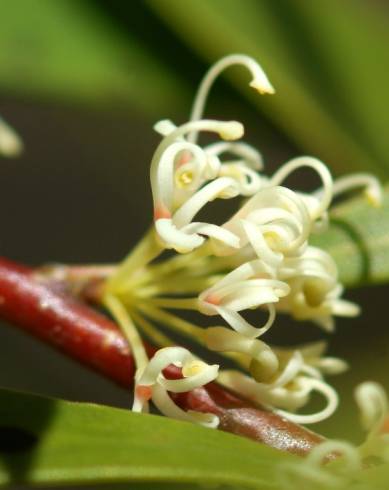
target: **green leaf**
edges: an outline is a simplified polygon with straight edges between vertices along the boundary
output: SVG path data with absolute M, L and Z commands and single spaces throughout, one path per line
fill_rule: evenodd
M 58 99 L 62 101 L 89 103 L 95 106 L 113 106 L 134 105 L 154 115 L 164 115 L 177 104 L 183 104 L 188 101 L 185 87 L 177 74 L 171 72 L 158 58 L 158 53 L 152 53 L 136 38 L 129 33 L 124 33 L 100 14 L 90 3 L 71 0 L 41 0 L 34 2 L 27 0 L 14 0 L 10 2 L 2 2 L 1 9 L 2 24 L 0 32 L 0 88 L 8 93 L 25 96 Z
M 244 488 L 270 489 L 275 487 L 274 479 L 277 464 L 295 457 L 241 437 L 153 415 L 137 414 L 125 410 L 89 404 L 73 403 L 2 390 L 0 394 L 0 484 L 20 483 L 47 485 L 134 482 L 174 482 L 183 484 L 224 484 Z
M 327 250 L 337 263 L 341 281 L 348 286 L 354 286 L 383 283 L 389 281 L 389 187 L 385 187 L 383 205 L 379 208 L 372 207 L 364 198 L 354 199 L 336 207 L 331 213 L 331 221 L 329 229 L 322 234 L 313 236 L 311 240 L 312 245 L 318 246 Z
M 306 47 L 311 41 L 309 37 L 302 37 L 300 52 L 296 47 L 295 37 L 301 34 L 301 23 L 294 18 L 289 22 L 284 22 L 283 7 L 289 3 L 284 1 L 276 13 L 278 2 L 247 0 L 214 0 L 210 2 L 206 0 L 148 0 L 148 4 L 182 39 L 190 47 L 206 61 L 211 62 L 224 55 L 234 52 L 241 52 L 249 54 L 262 63 L 277 91 L 276 95 L 269 97 L 260 97 L 243 82 L 238 72 L 232 72 L 227 74 L 235 85 L 286 134 L 305 150 L 323 159 L 333 168 L 339 170 L 350 169 L 359 170 L 368 168 L 381 176 L 388 174 L 381 164 L 371 157 L 369 152 L 339 119 L 339 101 L 328 102 L 327 94 L 328 90 L 325 80 L 313 79 L 313 74 L 316 70 L 315 65 L 306 57 Z
M 387 136 L 387 130 L 389 123 L 389 112 L 386 104 L 389 81 L 389 59 L 387 53 L 389 38 L 386 15 L 382 15 L 380 6 L 365 2 L 331 1 L 330 5 L 326 2 L 297 2 L 293 7 L 311 35 L 312 47 L 322 66 L 331 69 L 328 78 L 333 82 L 329 90 L 338 98 L 338 104 L 348 116 L 347 127 L 352 130 L 355 138 L 362 142 L 379 161 L 389 168 L 389 140 Z

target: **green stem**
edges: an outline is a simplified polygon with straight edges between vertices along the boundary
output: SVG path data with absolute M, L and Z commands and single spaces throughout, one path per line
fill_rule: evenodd
M 173 345 L 174 343 L 169 337 L 159 331 L 152 323 L 145 319 L 142 315 L 135 311 L 132 311 L 131 314 L 134 320 L 141 329 L 143 333 L 147 335 L 152 342 L 157 346 L 161 347 L 165 347 Z
M 103 304 L 113 316 L 119 325 L 123 333 L 131 348 L 137 369 L 141 369 L 145 368 L 149 360 L 147 355 L 141 338 L 136 327 L 123 304 L 114 296 L 108 293 L 103 299 Z
M 153 306 L 148 303 L 139 303 L 137 306 L 145 315 L 154 320 L 161 323 L 170 329 L 178 332 L 198 341 L 198 342 L 203 343 L 204 335 L 204 329 L 178 317 L 159 308 Z
M 193 310 L 198 311 L 198 298 L 169 298 L 159 297 L 157 298 L 151 298 L 147 301 L 154 306 L 168 308 L 186 310 Z
M 120 286 L 122 282 L 133 275 L 134 271 L 139 270 L 157 257 L 163 251 L 163 247 L 157 241 L 154 228 L 153 226 L 124 260 L 120 265 L 117 271 L 108 281 L 106 287 L 106 291 L 109 292 L 115 291 Z

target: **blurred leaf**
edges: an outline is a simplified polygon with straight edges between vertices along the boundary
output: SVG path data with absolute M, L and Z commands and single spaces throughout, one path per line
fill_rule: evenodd
M 280 462 L 288 460 L 293 461 L 294 457 L 246 439 L 222 432 L 157 416 L 133 413 L 129 411 L 89 404 L 73 403 L 1 390 L 0 395 L 0 485 L 12 482 L 47 485 L 129 482 L 180 482 L 183 489 L 185 484 L 230 485 L 239 488 L 259 488 L 263 490 L 274 488 L 275 468 Z
M 331 214 L 331 223 L 329 228 L 325 233 L 312 236 L 311 243 L 327 250 L 337 263 L 341 281 L 348 286 L 353 286 L 365 284 L 372 284 L 388 282 L 389 278 L 389 187 L 385 187 L 382 207 L 378 208 L 372 207 L 365 198 L 354 199 L 334 208 Z
M 340 104 L 349 115 L 348 126 L 356 131 L 354 136 L 365 143 L 373 155 L 389 169 L 389 139 L 387 135 L 389 123 L 388 99 L 389 69 L 388 45 L 389 41 L 388 18 L 387 6 L 379 3 L 346 1 L 308 2 L 299 0 L 292 6 L 301 16 L 302 22 L 311 33 L 310 40 L 316 53 L 321 55 L 323 65 L 331 68 L 330 78 L 333 82 L 332 90 L 336 90 Z
M 88 3 L 74 0 L 41 0 L 34 2 L 27 0 L 14 0 L 1 3 L 0 56 L 0 87 L 9 93 L 43 97 L 51 97 L 61 100 L 89 102 L 94 104 L 115 105 L 130 103 L 153 114 L 166 113 L 170 107 L 186 101 L 186 92 L 177 74 L 171 73 L 158 59 L 155 55 L 142 46 L 141 42 L 113 26 Z
M 279 2 L 246 0 L 242 2 L 238 0 L 188 0 L 184 2 L 177 0 L 148 0 L 148 4 L 176 31 L 187 44 L 209 62 L 232 52 L 242 52 L 251 55 L 262 63 L 277 91 L 277 95 L 270 97 L 260 97 L 252 91 L 248 91 L 240 77 L 235 76 L 236 72 L 231 72 L 231 80 L 263 111 L 276 123 L 281 130 L 307 151 L 324 159 L 333 168 L 338 170 L 351 169 L 369 169 L 383 176 L 389 172 L 370 156 L 369 148 L 364 148 L 349 130 L 339 120 L 339 115 L 330 109 L 326 95 L 327 86 L 325 78 L 319 83 L 315 83 L 311 76 L 315 66 L 308 63 L 303 49 L 295 54 L 293 47 L 294 41 L 293 36 L 287 36 L 286 25 L 290 31 L 299 29 L 299 25 L 283 20 L 282 7 L 278 15 L 274 15 L 274 6 Z M 339 101 L 333 101 L 333 107 L 339 107 Z M 309 37 L 304 43 L 310 44 Z M 323 2 L 323 9 L 328 4 Z
M 389 463 L 385 463 L 383 464 L 369 469 L 364 472 L 359 478 L 359 482 L 352 486 L 350 490 L 367 490 L 387 490 L 388 486 L 389 474 Z

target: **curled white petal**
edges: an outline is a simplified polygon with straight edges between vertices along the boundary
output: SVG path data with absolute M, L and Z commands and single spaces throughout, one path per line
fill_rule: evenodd
M 157 209 L 163 205 L 170 213 L 173 211 L 172 206 L 174 199 L 174 188 L 175 180 L 174 176 L 175 170 L 175 159 L 180 152 L 187 151 L 192 153 L 197 162 L 197 166 L 200 167 L 199 172 L 201 172 L 201 168 L 205 166 L 206 162 L 206 155 L 200 147 L 186 142 L 176 142 L 167 147 L 162 153 L 160 158 L 156 165 L 151 169 L 151 184 L 154 203 L 154 208 L 156 211 L 156 215 L 158 215 Z
M 239 157 L 244 160 L 247 166 L 255 170 L 261 170 L 263 167 L 263 159 L 261 153 L 256 150 L 255 148 L 248 144 L 243 142 L 227 142 L 223 141 L 211 144 L 205 147 L 204 150 L 208 155 L 220 156 L 224 153 L 230 153 L 235 157 Z
M 163 136 L 166 136 L 170 134 L 177 129 L 177 127 L 171 120 L 165 119 L 167 120 L 161 120 L 156 123 L 153 128 L 156 132 Z
M 138 395 L 139 390 L 150 390 L 150 396 L 153 402 L 164 415 L 181 420 L 196 422 L 209 427 L 216 427 L 218 424 L 218 417 L 210 413 L 199 414 L 195 412 L 186 412 L 177 406 L 169 396 L 167 391 L 178 393 L 190 391 L 203 385 L 215 380 L 218 375 L 218 365 L 209 365 L 196 359 L 187 349 L 180 347 L 167 347 L 157 351 L 141 374 L 137 376 L 133 409 L 135 411 L 141 411 L 145 400 Z M 183 379 L 169 380 L 163 376 L 163 370 L 171 364 L 182 367 Z
M 242 208 L 228 221 L 222 226 L 240 237 L 241 237 L 241 246 L 245 246 L 249 241 L 245 230 L 242 226 L 242 221 L 249 221 L 255 225 L 258 225 L 258 232 L 261 232 L 266 239 L 267 244 L 270 248 L 283 253 L 292 254 L 298 251 L 300 247 L 306 244 L 312 225 L 308 210 L 303 201 L 296 193 L 282 186 L 262 188 L 244 204 Z M 282 216 L 274 213 L 275 207 L 283 211 Z M 220 250 L 220 254 L 226 254 L 231 253 L 227 250 Z
M 201 371 L 189 377 L 185 377 L 181 379 L 173 380 L 166 379 L 160 376 L 158 380 L 159 384 L 169 391 L 176 393 L 188 392 L 198 387 L 209 383 L 217 378 L 219 365 L 205 365 Z
M 162 414 L 168 417 L 175 419 L 199 424 L 211 428 L 216 428 L 219 423 L 219 419 L 216 415 L 209 413 L 202 413 L 190 411 L 185 411 L 176 405 L 163 387 L 159 385 L 155 385 L 153 389 L 152 401 Z
M 257 339 L 252 339 L 234 331 L 232 331 L 224 327 L 211 327 L 206 330 L 206 344 L 209 349 L 221 352 L 237 352 L 249 355 L 251 358 L 255 359 L 260 367 L 262 375 L 267 379 L 276 373 L 279 364 L 276 356 L 267 344 Z
M 334 181 L 333 192 L 333 197 L 334 197 L 354 189 L 362 187 L 369 202 L 374 206 L 379 206 L 382 201 L 382 187 L 378 179 L 373 175 L 366 173 L 357 173 L 338 178 Z M 316 193 L 319 197 L 322 193 L 321 189 Z
M 275 321 L 276 311 L 273 305 L 269 302 L 267 304 L 268 314 L 268 319 L 262 327 L 258 328 L 253 326 L 243 318 L 240 314 L 235 311 L 225 307 L 215 307 L 217 313 L 237 332 L 239 332 L 249 338 L 256 338 L 262 335 L 268 331 L 271 327 Z M 274 300 L 274 296 L 270 299 Z M 276 301 L 279 299 L 277 297 Z
M 288 313 L 298 320 L 312 320 L 327 331 L 332 331 L 334 325 L 333 316 L 356 316 L 359 312 L 359 307 L 354 303 L 341 299 L 343 289 L 338 280 L 338 271 L 335 263 L 328 253 L 315 247 L 308 246 L 300 255 L 285 258 L 278 270 L 278 277 L 290 286 L 290 294 L 281 300 L 277 306 L 277 310 Z
M 150 360 L 145 370 L 138 379 L 138 384 L 145 386 L 153 385 L 162 371 L 170 365 L 178 363 L 184 364 L 192 360 L 193 358 L 192 354 L 187 349 L 180 347 L 169 347 L 158 350 Z
M 190 223 L 194 217 L 207 203 L 212 201 L 217 198 L 223 197 L 236 196 L 238 192 L 237 193 L 236 185 L 233 179 L 225 177 L 221 177 L 207 184 L 187 200 L 174 214 L 174 222 L 176 226 L 181 227 Z
M 250 243 L 258 257 L 271 266 L 277 267 L 281 264 L 283 257 L 280 252 L 273 251 L 266 241 L 263 235 L 256 225 L 246 220 L 242 220 L 242 225 L 245 232 Z
M 185 233 L 190 234 L 194 233 L 204 235 L 225 244 L 230 247 L 235 248 L 239 248 L 240 244 L 240 239 L 235 235 L 219 226 L 213 224 L 194 222 L 188 225 L 184 226 L 181 230 Z
M 316 391 L 324 396 L 328 404 L 320 411 L 313 414 L 297 414 L 278 409 L 274 411 L 296 423 L 303 424 L 310 424 L 319 422 L 331 416 L 337 408 L 339 400 L 336 391 L 328 384 L 321 380 L 303 377 L 302 376 L 299 380 L 302 390 L 306 390 L 308 394 L 312 391 Z
M 338 403 L 338 396 L 335 390 L 329 385 L 322 380 L 299 374 L 304 371 L 305 364 L 300 353 L 296 351 L 279 375 L 271 383 L 258 383 L 253 379 L 243 374 L 236 371 L 221 371 L 218 379 L 221 383 L 245 397 L 297 423 L 306 424 L 316 423 L 329 417 L 333 414 L 337 407 Z M 313 391 L 320 393 L 326 400 L 326 404 L 323 409 L 313 414 L 299 414 L 293 413 L 298 409 L 304 406 L 309 400 L 310 396 Z
M 221 281 L 221 285 L 217 284 L 199 295 L 199 308 L 204 314 L 211 315 L 219 315 L 235 330 L 250 338 L 254 338 L 264 334 L 271 326 L 275 319 L 275 309 L 272 303 L 277 303 L 280 297 L 288 294 L 289 288 L 285 283 L 272 279 L 261 278 L 263 279 L 251 279 L 228 283 Z M 264 325 L 260 328 L 255 327 L 246 321 L 238 312 L 242 310 L 256 308 L 263 305 L 267 307 L 269 314 L 268 319 Z
M 314 220 L 320 217 L 328 208 L 331 202 L 333 194 L 333 181 L 330 173 L 327 167 L 319 160 L 315 158 L 307 156 L 301 156 L 303 157 L 298 157 L 284 164 L 273 176 L 270 180 L 268 184 L 278 186 L 294 171 L 302 167 L 309 167 L 315 170 L 319 175 L 323 184 L 323 188 L 320 193 L 321 202 L 319 202 L 316 208 L 312 212 L 312 219 Z
M 173 193 L 174 189 L 174 169 L 175 157 L 179 151 L 187 150 L 195 154 L 197 160 L 202 160 L 205 165 L 206 157 L 202 149 L 196 145 L 183 141 L 183 137 L 191 130 L 216 132 L 222 138 L 228 140 L 232 140 L 240 138 L 243 134 L 244 130 L 241 123 L 234 121 L 227 121 L 227 122 L 208 120 L 201 120 L 187 123 L 180 126 L 170 132 L 167 130 L 172 129 L 170 124 L 164 121 L 160 124 L 159 129 L 162 125 L 162 131 L 169 133 L 162 140 L 155 151 L 151 162 L 150 175 L 154 205 L 158 217 L 168 217 L 166 216 L 159 216 L 161 213 L 160 207 L 165 213 L 165 207 L 170 214 L 172 213 L 171 205 L 174 199 Z
M 284 282 L 275 279 L 263 278 L 254 278 L 223 285 L 217 284 L 210 289 L 201 294 L 201 298 L 210 303 L 218 306 L 225 305 L 237 311 L 278 301 L 279 298 L 285 296 L 289 293 L 289 286 Z M 254 299 L 250 296 L 252 291 Z
M 227 177 L 231 178 L 235 181 L 238 188 L 239 194 L 243 196 L 251 196 L 257 192 L 261 188 L 263 179 L 256 171 L 246 166 L 244 162 L 239 161 L 237 162 L 225 163 L 221 165 L 219 173 L 220 177 Z
M 197 248 L 203 244 L 205 239 L 204 236 L 212 237 L 213 239 L 230 247 L 235 248 L 239 248 L 239 237 L 237 237 L 227 230 L 212 224 L 195 222 L 185 226 L 180 229 L 174 224 L 172 219 L 161 219 L 154 222 L 158 236 L 163 241 L 165 248 L 173 248 L 180 253 L 187 253 Z
M 215 80 L 220 74 L 223 71 L 227 68 L 234 65 L 243 65 L 249 70 L 252 76 L 251 86 L 261 93 L 266 93 L 273 94 L 274 90 L 263 70 L 257 62 L 252 58 L 248 56 L 240 54 L 232 54 L 221 59 L 214 64 L 208 71 L 201 82 L 194 101 L 191 113 L 190 120 L 195 121 L 199 120 L 202 116 L 209 91 Z M 198 133 L 195 128 L 190 136 L 189 134 L 188 140 L 192 142 L 196 142 Z
M 189 252 L 202 245 L 205 239 L 197 234 L 189 234 L 177 228 L 174 224 L 172 219 L 160 219 L 155 221 L 156 232 L 167 248 L 173 248 L 182 253 Z
M 228 230 L 212 224 L 197 222 L 193 223 L 191 222 L 195 215 L 209 202 L 219 197 L 224 198 L 231 195 L 236 195 L 236 185 L 232 179 L 225 177 L 221 177 L 207 184 L 191 196 L 174 214 L 171 218 L 163 216 L 155 221 L 156 232 L 167 248 L 173 248 L 180 252 L 188 252 L 198 247 L 204 242 L 204 238 L 199 235 L 204 235 L 208 236 L 230 248 L 238 248 L 240 245 L 240 238 Z
M 389 409 L 387 396 L 385 391 L 381 385 L 375 382 L 365 382 L 356 387 L 355 393 L 355 398 L 360 411 L 361 422 L 365 430 L 370 431 L 376 429 L 381 425 L 388 414 L 388 409 Z

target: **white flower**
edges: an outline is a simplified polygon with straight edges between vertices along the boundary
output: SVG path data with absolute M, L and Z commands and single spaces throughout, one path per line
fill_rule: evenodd
M 240 210 L 228 221 L 223 225 L 223 229 L 239 237 L 240 247 L 251 246 L 258 258 L 276 271 L 285 256 L 298 254 L 306 245 L 311 229 L 311 222 L 307 208 L 303 201 L 296 193 L 285 187 L 278 186 L 262 188 L 242 206 Z M 216 255 L 227 255 L 233 253 L 233 249 L 222 243 L 213 243 Z
M 279 311 L 286 312 L 299 320 L 311 320 L 327 331 L 333 331 L 334 327 L 333 316 L 355 316 L 359 314 L 359 307 L 353 303 L 340 298 L 343 288 L 338 281 L 337 266 L 328 253 L 316 247 L 308 246 L 300 256 L 285 258 L 279 269 L 278 275 L 279 279 L 284 281 L 290 286 L 290 292 L 277 306 Z
M 205 167 L 207 158 L 205 152 L 199 147 L 190 143 L 178 140 L 194 128 L 218 133 L 223 139 L 238 139 L 243 133 L 243 126 L 234 121 L 224 122 L 203 120 L 182 125 L 165 137 L 157 148 L 152 160 L 150 173 L 154 205 L 154 217 L 156 230 L 160 238 L 167 248 L 173 248 L 182 252 L 188 252 L 200 246 L 204 241 L 203 235 L 211 236 L 219 240 L 226 242 L 229 246 L 237 248 L 240 240 L 231 233 L 215 225 L 206 223 L 192 222 L 196 214 L 209 202 L 217 198 L 229 198 L 237 195 L 239 191 L 233 179 L 226 177 L 217 178 L 195 192 L 190 189 L 190 197 L 177 210 L 175 206 L 175 190 L 176 184 L 175 173 L 176 157 L 184 151 L 191 151 L 201 174 L 201 169 Z
M 221 352 L 231 352 L 244 354 L 251 359 L 250 366 L 250 371 L 255 371 L 256 379 L 268 381 L 275 375 L 279 367 L 279 361 L 273 350 L 265 343 L 257 339 L 248 337 L 224 327 L 209 327 L 206 332 L 206 346 L 211 350 Z M 246 396 L 244 391 L 240 393 Z
M 234 360 L 246 373 L 222 372 L 221 381 L 245 397 L 299 423 L 314 423 L 331 415 L 339 402 L 336 392 L 322 377 L 326 374 L 336 374 L 346 368 L 343 361 L 323 356 L 323 343 L 286 350 L 270 346 L 261 338 L 275 322 L 277 313 L 286 313 L 298 320 L 311 320 L 330 332 L 334 327 L 334 316 L 355 316 L 359 311 L 357 306 L 341 298 L 343 291 L 336 264 L 326 252 L 309 245 L 310 235 L 324 229 L 328 221 L 328 211 L 334 197 L 359 187 L 363 188 L 370 202 L 378 206 L 381 200 L 381 189 L 378 180 L 365 173 L 333 180 L 327 166 L 315 158 L 304 156 L 287 161 L 270 177 L 263 174 L 263 163 L 260 151 L 239 140 L 244 132 L 240 122 L 202 119 L 207 96 L 212 85 L 221 72 L 232 65 L 242 64 L 252 75 L 251 85 L 262 93 L 274 93 L 273 89 L 261 67 L 248 56 L 232 55 L 217 62 L 206 75 L 195 98 L 189 122 L 178 126 L 169 120 L 160 121 L 154 128 L 163 136 L 152 158 L 150 173 L 154 210 L 154 227 L 127 258 L 107 286 L 108 304 L 127 333 L 141 374 L 137 379 L 134 411 L 145 409 L 149 397 L 166 415 L 213 425 L 216 419 L 182 411 L 169 396 L 167 391 L 187 391 L 217 377 L 217 366 L 208 366 L 196 360 L 187 350 L 176 347 L 159 351 L 149 363 L 142 349 L 137 327 L 158 346 L 172 345 L 173 332 L 191 339 Z M 198 213 L 203 214 L 209 203 L 217 199 L 231 199 L 240 196 L 248 198 L 224 224 L 211 223 L 206 217 L 196 222 Z M 286 186 L 286 179 L 298 169 L 313 170 L 322 182 L 320 188 L 311 193 L 292 190 Z M 170 310 L 191 310 L 211 316 L 220 316 L 230 328 L 219 326 L 204 329 Z M 309 401 L 313 392 L 321 393 L 327 403 L 318 413 L 306 415 L 295 413 Z M 172 363 L 183 367 L 184 380 L 167 380 L 162 375 L 163 368 Z M 245 311 L 256 309 L 268 316 L 257 326 L 244 319 Z M 197 142 L 199 134 L 205 130 L 222 139 L 202 147 Z M 183 254 L 154 261 L 167 248 Z M 158 330 L 159 323 L 165 327 L 164 333 Z M 121 308 L 111 300 L 117 297 Z M 129 312 L 126 319 L 121 307 Z
M 140 412 L 147 401 L 151 399 L 160 412 L 165 415 L 172 418 L 193 422 L 209 427 L 217 427 L 219 421 L 218 417 L 213 414 L 190 411 L 185 411 L 178 407 L 169 396 L 168 391 L 175 393 L 180 393 L 189 391 L 202 386 L 216 379 L 218 375 L 218 365 L 209 365 L 195 358 L 188 350 L 181 347 L 167 347 L 156 352 L 142 373 L 137 376 L 133 408 L 133 411 Z M 163 370 L 172 364 L 182 369 L 183 378 L 171 380 L 164 377 Z
M 251 195 L 260 188 L 261 180 L 254 170 L 261 166 L 261 158 L 257 151 L 244 144 L 230 144 L 216 143 L 203 150 L 195 144 L 200 130 L 216 132 L 224 140 L 231 141 L 239 139 L 243 134 L 243 126 L 239 123 L 201 120 L 208 93 L 216 78 L 227 68 L 233 65 L 242 65 L 250 71 L 252 78 L 250 85 L 261 93 L 274 93 L 274 90 L 259 64 L 247 56 L 238 54 L 225 57 L 214 65 L 205 76 L 201 83 L 193 105 L 190 122 L 177 128 L 169 121 L 162 121 L 156 127 L 157 131 L 165 136 L 155 152 L 151 166 L 151 180 L 154 204 L 155 225 L 158 235 L 167 248 L 173 248 L 181 252 L 188 252 L 200 246 L 204 241 L 204 235 L 211 237 L 231 248 L 239 248 L 239 239 L 227 231 L 213 224 L 192 222 L 193 218 L 208 202 L 218 198 L 229 198 L 238 195 Z M 225 151 L 240 157 L 237 161 L 222 164 L 219 157 Z M 199 188 L 208 180 L 212 181 L 202 189 Z M 184 209 L 175 209 L 184 202 Z
M 250 338 L 254 338 L 266 332 L 271 326 L 275 317 L 274 303 L 278 302 L 280 298 L 288 295 L 289 287 L 286 283 L 274 278 L 271 269 L 259 259 L 245 263 L 228 274 L 213 286 L 199 295 L 199 307 L 202 312 L 208 315 L 214 315 L 218 314 L 235 330 Z M 249 324 L 238 312 L 243 310 L 256 308 L 260 306 L 266 306 L 269 312 L 268 322 L 261 328 L 256 328 Z
M 271 353 L 278 358 L 278 368 L 271 379 L 265 379 L 263 366 L 256 362 L 250 366 L 250 371 L 255 379 L 237 371 L 221 371 L 219 381 L 226 386 L 254 402 L 279 414 L 297 423 L 308 424 L 319 422 L 330 416 L 336 410 L 338 403 L 338 397 L 336 391 L 322 379 L 322 372 L 337 374 L 343 372 L 347 367 L 343 361 L 333 358 L 321 358 L 325 346 L 321 343 L 306 347 L 302 346 L 293 350 L 287 349 L 273 348 Z M 318 392 L 325 398 L 327 403 L 323 409 L 313 414 L 295 414 L 294 412 L 305 405 L 314 391 Z
M 325 490 L 330 488 L 339 489 L 349 488 L 349 484 L 354 482 L 357 488 L 371 488 L 363 484 L 359 487 L 357 477 L 365 472 L 366 466 L 379 465 L 385 461 L 389 461 L 389 434 L 383 432 L 383 424 L 388 416 L 388 401 L 385 391 L 378 383 L 370 382 L 364 382 L 355 389 L 355 398 L 360 411 L 362 426 L 369 432 L 364 443 L 358 447 L 346 441 L 328 440 L 318 445 L 309 453 L 307 457 L 298 462 L 281 464 L 277 470 L 277 475 L 281 488 L 285 490 L 300 488 L 309 490 L 314 487 Z M 326 464 L 335 458 L 336 462 L 332 464 Z

